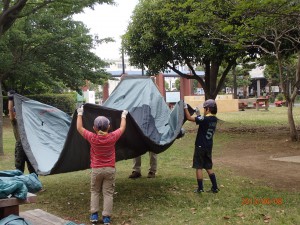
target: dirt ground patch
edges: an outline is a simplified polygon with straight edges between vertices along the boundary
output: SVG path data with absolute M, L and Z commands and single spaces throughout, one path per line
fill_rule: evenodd
M 221 129 L 217 132 L 227 132 L 233 140 L 221 146 L 220 154 L 215 156 L 214 159 L 215 164 L 222 165 L 228 168 L 236 174 L 248 177 L 255 180 L 255 181 L 274 188 L 291 191 L 300 191 L 300 163 L 276 161 L 271 158 L 275 158 L 300 155 L 300 143 L 291 142 L 289 139 L 289 130 L 286 128 L 273 127 L 275 128 L 253 128 L 249 129 L 241 128 Z

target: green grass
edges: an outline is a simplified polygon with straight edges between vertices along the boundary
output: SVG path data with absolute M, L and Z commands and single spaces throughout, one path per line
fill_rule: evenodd
M 149 158 L 147 153 L 142 158 L 142 178 L 135 180 L 127 179 L 131 172 L 132 160 L 117 161 L 117 173 L 112 224 L 158 225 L 176 225 L 181 224 L 194 225 L 247 224 L 251 225 L 258 224 L 295 225 L 300 223 L 300 197 L 298 192 L 279 191 L 260 185 L 248 178 L 235 176 L 231 171 L 218 165 L 214 167 L 222 191 L 217 194 L 204 193 L 200 195 L 194 194 L 193 191 L 196 187 L 195 172 L 191 167 L 195 136 L 195 132 L 187 132 L 184 138 L 178 140 L 166 151 L 160 154 L 158 158 L 158 171 L 156 179 L 147 179 L 146 177 L 149 166 Z M 89 170 L 39 177 L 46 191 L 38 193 L 38 202 L 34 204 L 22 205 L 21 210 L 39 208 L 66 219 L 79 223 L 89 224 L 90 181 Z M 250 110 L 233 113 L 219 113 L 218 117 L 232 126 L 266 126 L 270 124 L 281 126 L 287 123 L 286 108 L 270 108 L 269 112 Z M 14 144 L 13 135 L 10 128 L 5 128 L 4 133 L 5 156 L 0 158 L 0 170 L 13 169 L 13 152 Z M 218 132 L 215 138 L 215 154 L 217 154 L 222 145 L 235 139 L 226 133 Z M 210 183 L 206 175 L 204 183 L 206 189 L 210 189 Z M 186 123 L 185 127 L 189 130 L 193 129 L 194 125 Z M 295 115 L 300 115 L 300 109 L 295 108 Z M 269 218 L 268 223 L 264 222 L 264 218 Z M 261 202 L 269 199 L 269 204 Z M 296 123 L 300 122 L 298 116 Z
M 222 120 L 231 124 L 231 126 L 284 126 L 288 126 L 287 107 L 269 107 L 268 111 L 261 109 L 258 111 L 255 109 L 246 109 L 245 111 L 241 111 L 228 113 L 218 113 L 218 118 Z M 300 107 L 294 107 L 293 112 L 295 123 L 299 125 L 300 123 Z

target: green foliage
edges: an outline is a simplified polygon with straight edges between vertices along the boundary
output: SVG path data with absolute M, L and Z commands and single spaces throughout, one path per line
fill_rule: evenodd
M 170 91 L 170 86 L 168 82 L 166 80 L 165 82 L 165 90 Z
M 270 62 L 267 64 L 264 70 L 264 77 L 270 81 L 271 81 L 272 85 L 278 85 L 280 84 L 278 68 L 278 65 L 274 64 L 275 63 L 277 63 L 273 61 L 273 63 Z
M 106 63 L 90 51 L 96 46 L 92 36 L 88 34 L 89 30 L 80 22 L 74 21 L 70 18 L 61 19 L 45 10 L 40 10 L 40 14 L 34 15 L 24 19 L 20 19 L 16 22 L 14 27 L 0 40 L 0 61 L 5 61 L 5 66 L 0 68 L 0 73 L 2 80 L 5 80 L 4 85 L 4 89 L 16 89 L 21 95 L 52 92 L 61 93 L 67 88 L 78 90 L 84 85 L 86 80 L 90 80 L 94 83 L 101 84 L 110 77 L 104 70 Z
M 258 0 L 243 2 L 242 0 L 239 6 L 236 15 L 243 19 L 244 29 L 239 31 L 238 36 L 243 38 L 248 45 L 259 49 L 261 55 L 263 60 L 273 67 L 267 69 L 266 74 L 271 82 L 273 79 L 274 69 L 275 64 L 277 67 L 277 72 L 274 78 L 275 82 L 278 79 L 280 87 L 288 102 L 292 102 L 296 95 L 296 92 L 290 91 L 288 87 L 290 82 L 293 84 L 299 79 L 300 73 L 296 74 L 297 78 L 295 79 L 295 63 L 291 68 L 291 62 L 293 61 L 294 55 L 299 53 L 300 49 L 300 42 L 299 38 L 300 34 L 300 18 L 299 14 L 300 8 L 300 1 L 278 0 L 266 0 L 262 1 Z
M 275 101 L 275 96 L 271 95 L 270 97 L 269 95 L 269 103 L 274 103 Z
M 280 93 L 278 95 L 277 93 L 276 99 L 280 101 L 286 100 L 285 99 L 285 98 L 284 94 Z
M 179 78 L 175 80 L 175 87 L 178 92 L 180 89 L 180 79 Z
M 224 87 L 229 87 L 234 88 L 234 74 L 235 72 L 236 80 L 236 86 L 239 87 L 243 87 L 246 89 L 251 83 L 251 78 L 249 73 L 251 69 L 255 68 L 256 64 L 254 63 L 241 63 L 235 67 L 235 71 L 233 73 L 233 70 L 229 72 L 226 78 Z M 219 76 L 220 78 L 223 70 L 224 72 L 224 68 L 222 66 L 220 69 Z
M 44 0 L 8 0 L 0 2 L 0 38 L 6 32 L 7 32 L 14 23 L 14 22 L 20 18 L 39 13 L 40 9 L 45 9 L 48 13 L 52 14 L 56 14 L 58 18 L 62 19 L 77 13 L 83 12 L 84 8 L 88 7 L 93 8 L 97 4 L 101 4 L 105 3 L 109 4 L 113 4 L 115 2 L 112 0 L 75 0 L 71 1 L 67 0 L 54 1 Z
M 54 94 L 34 95 L 28 95 L 27 97 L 32 99 L 43 103 L 49 105 L 53 106 L 69 114 L 71 114 L 75 111 L 76 107 L 76 98 L 77 96 L 75 92 L 68 94 Z
M 257 0 L 251 1 L 239 0 L 235 1 L 205 0 L 200 1 L 192 0 L 187 1 L 183 0 L 178 1 L 168 0 L 155 0 L 151 1 L 140 1 L 134 12 L 132 19 L 123 38 L 123 46 L 129 56 L 132 64 L 138 66 L 144 65 L 148 67 L 150 72 L 155 74 L 166 69 L 172 69 L 183 77 L 190 79 L 196 79 L 204 89 L 206 96 L 214 98 L 224 85 L 225 79 L 231 68 L 237 64 L 236 60 L 239 59 L 244 62 L 266 55 L 274 57 L 278 59 L 287 57 L 299 50 L 300 19 L 299 14 L 300 5 L 298 0 L 292 3 L 288 0 Z M 179 65 L 188 65 L 194 76 L 187 77 L 175 68 Z M 204 79 L 195 76 L 193 68 L 202 65 L 206 74 Z M 221 65 L 224 69 L 220 70 Z M 218 73 L 220 77 L 217 79 Z
M 297 61 L 297 54 L 293 54 L 288 57 L 282 59 L 281 62 L 281 73 L 280 70 L 279 72 L 278 61 L 273 58 L 273 60 L 270 60 L 266 61 L 266 67 L 264 71 L 264 74 L 265 78 L 271 81 L 273 85 L 281 85 L 280 76 L 280 72 L 283 78 L 282 83 L 284 85 L 288 85 L 288 83 L 294 84 L 296 82 L 296 78 L 295 73 L 296 75 Z
M 73 92 L 73 93 L 57 94 L 53 94 L 33 95 L 27 95 L 26 97 L 54 107 L 59 109 L 62 111 L 71 115 L 75 110 L 76 108 L 77 96 L 77 92 Z M 8 99 L 5 95 L 5 97 L 3 97 L 3 111 L 5 115 L 8 115 Z
M 122 39 L 123 46 L 126 52 L 130 57 L 130 63 L 139 67 L 143 65 L 149 68 L 150 73 L 156 74 L 167 69 L 171 69 L 183 77 L 190 79 L 196 79 L 204 89 L 207 97 L 215 98 L 224 83 L 224 80 L 231 68 L 236 62 L 237 58 L 250 55 L 246 49 L 229 42 L 224 38 L 222 33 L 225 26 L 236 23 L 225 19 L 233 13 L 237 3 L 222 1 L 222 5 L 217 1 L 207 0 L 201 1 L 191 0 L 187 1 L 183 0 L 178 1 L 166 0 L 156 0 L 154 1 L 140 1 L 135 10 L 130 23 L 125 34 Z M 176 69 L 178 65 L 187 65 L 191 71 L 192 76 L 187 76 Z M 195 68 L 203 65 L 205 72 L 205 78 L 203 79 L 196 75 Z M 221 79 L 217 79 L 219 69 L 222 64 L 224 68 Z
M 300 103 L 300 95 L 296 95 L 298 96 L 295 98 L 295 103 Z

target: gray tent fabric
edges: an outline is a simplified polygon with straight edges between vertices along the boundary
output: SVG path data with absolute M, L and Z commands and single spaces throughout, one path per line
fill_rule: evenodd
M 93 131 L 93 120 L 100 115 L 105 116 L 111 121 L 111 131 L 119 128 L 121 118 L 121 114 L 124 109 L 129 111 L 127 118 L 127 124 L 125 132 L 116 144 L 116 161 L 131 159 L 144 154 L 148 151 L 152 151 L 158 154 L 169 148 L 180 134 L 182 125 L 185 121 L 183 106 L 183 101 L 179 101 L 171 111 L 160 93 L 152 79 L 148 77 L 134 77 L 128 76 L 123 79 L 111 94 L 103 106 L 88 103 L 84 105 L 83 124 L 86 129 Z M 24 150 L 37 173 L 41 175 L 46 175 L 70 172 L 86 169 L 90 167 L 89 144 L 77 131 L 76 127 L 77 115 L 77 111 L 75 110 L 73 117 L 51 106 L 32 100 L 20 95 L 15 94 L 14 98 L 17 116 L 20 135 Z M 191 108 L 188 109 L 193 112 Z
M 37 173 L 43 175 L 49 173 L 59 158 L 65 142 L 71 123 L 72 119 L 69 115 L 54 107 L 32 100 L 20 95 L 14 94 L 14 100 L 15 108 L 21 141 L 25 152 L 33 167 Z
M 176 105 L 172 113 L 159 91 L 156 85 L 150 77 L 141 77 L 125 76 L 110 96 L 103 105 L 107 107 L 120 110 L 127 109 L 138 125 L 141 129 L 144 135 L 153 141 L 156 145 L 164 145 L 170 143 L 170 140 L 174 140 L 178 135 L 182 126 L 184 118 L 183 110 L 179 110 L 181 103 Z

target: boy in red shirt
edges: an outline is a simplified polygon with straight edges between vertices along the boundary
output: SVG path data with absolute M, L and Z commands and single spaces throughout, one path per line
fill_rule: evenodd
M 99 201 L 100 190 L 103 194 L 103 206 L 102 217 L 104 225 L 109 225 L 113 207 L 113 197 L 115 182 L 115 144 L 124 132 L 126 127 L 126 118 L 128 111 L 124 110 L 122 113 L 121 118 L 120 128 L 110 133 L 108 133 L 110 126 L 110 122 L 107 118 L 103 116 L 99 116 L 94 120 L 94 124 L 93 128 L 95 132 L 91 132 L 87 130 L 83 127 L 82 119 L 83 111 L 83 107 L 77 109 L 78 116 L 77 119 L 77 129 L 80 134 L 89 142 L 91 146 L 90 150 L 91 166 L 92 170 L 91 175 L 91 215 L 90 220 L 93 224 L 98 222 Z

